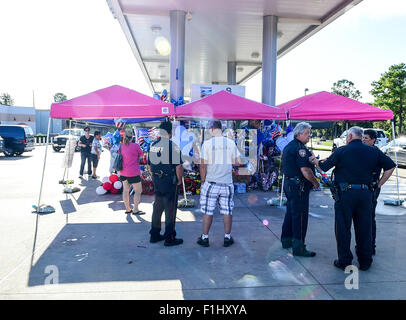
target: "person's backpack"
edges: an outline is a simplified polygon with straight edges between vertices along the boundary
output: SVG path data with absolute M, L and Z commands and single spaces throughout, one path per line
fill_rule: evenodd
M 120 147 L 117 154 L 113 164 L 113 169 L 116 171 L 121 171 L 123 168 L 123 160 L 121 152 L 121 145 L 120 143 Z

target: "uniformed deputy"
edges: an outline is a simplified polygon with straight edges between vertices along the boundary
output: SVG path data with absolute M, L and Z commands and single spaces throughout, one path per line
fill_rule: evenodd
M 160 123 L 159 130 L 160 138 L 151 145 L 148 157 L 148 165 L 149 163 L 155 190 L 155 198 L 153 208 L 152 220 L 150 234 L 150 242 L 153 243 L 164 240 L 164 246 L 172 246 L 182 244 L 184 240 L 176 238 L 175 224 L 178 198 L 178 187 L 181 182 L 181 178 L 183 174 L 183 169 L 180 149 L 170 139 L 172 135 L 172 124 L 168 121 Z M 161 219 L 163 211 L 165 211 L 165 232 L 163 236 L 160 234 L 161 228 Z
M 360 270 L 368 270 L 372 263 L 372 203 L 373 191 L 372 193 L 373 173 L 375 168 L 379 166 L 383 168 L 384 172 L 378 184 L 380 188 L 384 182 L 385 183 L 392 173 L 393 163 L 377 149 L 362 143 L 363 130 L 358 127 L 353 127 L 349 129 L 346 139 L 347 145 L 339 148 L 328 158 L 324 161 L 320 161 L 313 156 L 309 160 L 318 166 L 321 170 L 326 171 L 335 166 L 335 183 L 338 187 L 339 200 L 335 202 L 335 230 L 337 245 L 338 259 L 333 262 L 336 267 L 344 270 L 347 266 L 352 264 L 353 256 L 350 248 L 351 242 L 351 225 L 353 220 L 354 225 L 356 244 L 356 252 L 358 259 Z
M 294 129 L 294 139 L 285 146 L 282 155 L 282 171 L 285 176 L 284 191 L 287 198 L 287 209 L 282 228 L 281 240 L 283 248 L 293 248 L 293 256 L 315 257 L 316 253 L 307 250 L 305 244 L 305 239 L 307 231 L 309 206 L 309 194 L 312 187 L 316 189 L 320 186 L 314 174 L 315 170 L 314 165 L 310 164 L 309 158 L 313 154 L 304 146 L 309 140 L 311 136 L 311 125 L 305 122 L 301 122 L 296 125 Z
M 372 230 L 373 256 L 376 252 L 376 224 L 375 213 L 377 204 L 377 200 L 379 196 L 382 184 L 384 183 L 379 184 L 381 174 L 383 167 L 379 166 L 374 169 L 373 175 L 373 189 L 374 193 L 373 197 L 372 220 Z M 375 148 L 381 152 L 378 147 L 374 146 L 377 139 L 377 134 L 375 130 L 371 129 L 366 129 L 368 130 L 364 130 L 363 135 L 362 142 Z M 392 162 L 393 167 L 391 170 L 395 170 L 396 165 L 390 158 L 385 155 L 382 156 L 389 158 L 387 160 L 388 163 Z

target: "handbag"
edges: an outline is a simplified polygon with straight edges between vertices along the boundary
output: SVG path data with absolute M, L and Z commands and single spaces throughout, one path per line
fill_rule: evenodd
M 117 171 L 121 171 L 123 168 L 123 160 L 121 152 L 121 143 L 119 148 L 118 153 L 114 161 L 113 165 L 113 169 Z

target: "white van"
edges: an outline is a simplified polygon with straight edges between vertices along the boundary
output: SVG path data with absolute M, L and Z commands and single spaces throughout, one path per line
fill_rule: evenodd
M 373 128 L 362 128 L 363 130 L 372 129 L 376 131 L 377 133 L 377 140 L 375 144 L 378 148 L 380 148 L 388 144 L 388 139 L 384 131 L 385 130 Z M 346 143 L 347 130 L 345 131 L 344 131 L 340 137 L 333 140 L 333 148 L 337 148 L 347 144 Z

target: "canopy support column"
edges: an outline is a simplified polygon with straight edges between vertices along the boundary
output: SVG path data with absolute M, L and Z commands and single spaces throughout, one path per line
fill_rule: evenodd
M 396 174 L 397 186 L 397 190 L 398 200 L 400 204 L 399 182 L 398 167 L 397 150 L 396 148 L 397 146 L 396 140 L 395 131 L 394 121 L 393 120 L 391 121 L 392 125 L 392 133 L 394 141 L 395 158 L 396 168 Z
M 39 213 L 40 211 L 41 200 L 43 185 L 45 170 L 47 157 L 47 153 L 49 142 L 50 129 L 51 121 L 51 117 L 49 117 L 47 133 L 47 137 L 46 144 L 44 160 L 42 175 L 40 189 L 38 201 L 38 204 L 36 208 L 36 212 Z
M 236 62 L 230 61 L 227 64 L 227 83 L 230 85 L 235 85 L 237 84 L 236 79 L 236 69 L 237 65 Z
M 184 67 L 185 45 L 185 20 L 186 12 L 178 10 L 171 10 L 170 13 L 170 41 L 171 45 L 170 62 L 170 99 L 177 101 L 180 96 L 184 96 Z
M 276 87 L 276 73 L 277 51 L 277 32 L 278 16 L 263 16 L 263 41 L 262 64 L 262 102 L 266 104 L 274 106 L 275 105 Z

